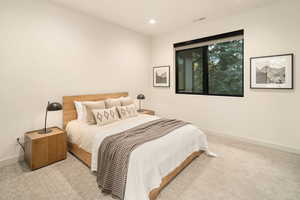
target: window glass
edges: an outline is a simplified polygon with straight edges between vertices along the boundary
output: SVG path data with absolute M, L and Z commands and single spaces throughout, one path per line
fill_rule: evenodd
M 178 51 L 177 54 L 177 77 L 178 83 L 177 87 L 178 91 L 183 92 L 190 93 L 194 92 L 195 93 L 202 93 L 203 91 L 203 55 L 202 48 L 195 48 L 197 49 L 193 49 Z
M 235 41 L 226 42 L 208 46 L 208 66 L 209 94 L 234 95 L 243 95 L 243 40 L 233 40 Z

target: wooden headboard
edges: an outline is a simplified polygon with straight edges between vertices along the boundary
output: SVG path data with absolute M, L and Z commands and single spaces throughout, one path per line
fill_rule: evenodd
M 64 129 L 69 121 L 77 119 L 77 115 L 74 103 L 74 101 L 97 101 L 104 100 L 110 98 L 116 98 L 124 96 L 124 97 L 129 95 L 128 94 L 127 92 L 122 92 L 118 93 L 114 93 L 102 94 L 86 95 L 70 96 L 64 96 L 63 99 L 63 123 Z

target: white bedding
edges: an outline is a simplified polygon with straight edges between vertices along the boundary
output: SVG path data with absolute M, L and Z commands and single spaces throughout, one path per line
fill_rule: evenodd
M 191 154 L 196 151 L 202 150 L 207 151 L 208 147 L 206 135 L 196 127 L 192 125 L 187 125 L 173 131 L 170 133 L 158 139 L 146 143 L 140 146 L 133 151 L 130 156 L 129 162 L 125 195 L 125 200 L 148 200 L 149 192 L 153 189 L 159 187 L 162 179 L 177 167 Z M 118 133 L 136 126 L 159 118 L 160 117 L 140 114 L 136 117 L 118 121 L 112 124 L 100 127 L 95 125 L 91 125 L 75 120 L 68 123 L 67 130 L 68 136 L 70 141 L 78 145 L 86 151 L 92 154 L 91 170 L 96 172 L 97 166 L 98 150 L 104 138 L 110 135 Z

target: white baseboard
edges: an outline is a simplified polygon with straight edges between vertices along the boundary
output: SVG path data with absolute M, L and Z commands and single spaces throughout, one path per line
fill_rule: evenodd
M 22 155 L 18 156 L 16 156 L 7 158 L 0 160 L 0 167 L 2 167 L 13 164 L 17 162 L 22 161 L 24 160 L 24 156 Z
M 218 133 L 213 131 L 207 130 L 203 130 L 207 135 L 211 134 L 212 135 L 218 136 L 225 137 L 237 140 L 243 142 L 256 145 L 262 146 L 275 149 L 278 150 L 291 153 L 298 154 L 300 155 L 300 149 L 293 148 L 282 145 L 272 143 L 264 141 L 251 138 L 245 137 L 237 136 L 230 134 Z

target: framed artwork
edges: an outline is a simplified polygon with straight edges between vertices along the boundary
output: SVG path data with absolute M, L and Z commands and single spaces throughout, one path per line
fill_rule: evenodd
M 153 87 L 170 87 L 170 66 L 159 66 L 157 67 L 153 67 Z
M 293 89 L 293 54 L 285 54 L 283 55 L 266 56 L 260 57 L 256 57 L 250 58 L 250 88 L 255 89 Z

